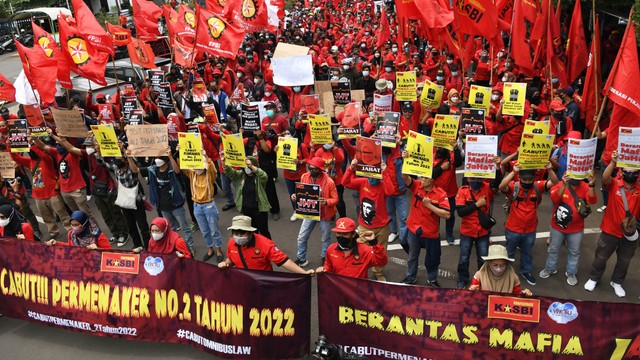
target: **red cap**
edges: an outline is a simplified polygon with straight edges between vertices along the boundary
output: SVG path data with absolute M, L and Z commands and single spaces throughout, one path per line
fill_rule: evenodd
M 246 75 L 247 73 L 246 69 L 244 67 L 240 66 L 239 65 L 236 69 L 236 71 L 241 72 Z
M 567 138 L 570 139 L 582 139 L 582 134 L 578 131 L 571 131 L 567 134 Z
M 105 99 L 105 94 L 103 93 L 98 93 L 96 96 L 96 100 L 101 99 Z
M 307 164 L 315 167 L 320 169 L 324 171 L 325 169 L 325 164 L 324 160 L 320 157 L 313 157 L 312 159 L 307 161 Z
M 550 109 L 556 111 L 564 111 L 566 108 L 562 102 L 561 100 L 552 100 L 550 104 Z
M 339 218 L 336 222 L 336 227 L 333 228 L 332 231 L 341 233 L 352 232 L 356 230 L 356 224 L 354 220 L 350 218 L 346 217 L 342 217 L 344 218 Z
M 493 86 L 492 91 L 500 91 L 498 92 L 503 93 L 503 87 L 504 87 L 502 83 L 500 83 Z
M 264 90 L 267 91 L 272 91 L 273 87 L 272 89 L 272 86 L 267 84 L 268 85 L 266 85 Z
M 213 70 L 213 75 L 222 75 L 222 71 L 216 67 Z

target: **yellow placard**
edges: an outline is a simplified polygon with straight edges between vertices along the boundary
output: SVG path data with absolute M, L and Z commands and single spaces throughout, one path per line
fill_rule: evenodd
M 277 168 L 295 171 L 297 168 L 296 160 L 298 155 L 298 139 L 296 138 L 278 137 L 278 149 L 276 154 L 277 158 Z
M 418 133 L 413 131 L 410 131 L 407 137 L 407 144 L 406 149 L 408 156 L 404 161 L 402 172 L 404 174 L 426 177 L 432 177 L 433 151 L 434 142 L 433 138 Z
M 553 149 L 554 135 L 523 133 L 521 139 L 518 156 L 518 162 L 521 169 L 541 169 L 545 168 L 545 165 L 549 160 L 550 155 Z
M 502 114 L 507 115 L 524 116 L 525 99 L 527 83 L 510 83 L 506 82 L 508 83 L 504 83 L 503 94 L 503 98 L 504 102 L 502 108 Z
M 202 153 L 203 148 L 201 134 L 199 133 L 188 133 L 178 132 L 178 139 L 179 151 L 180 169 L 205 169 L 205 162 Z
M 444 89 L 443 85 L 439 85 L 427 80 L 426 79 L 423 89 L 420 101 L 422 106 L 429 108 L 439 108 L 442 98 Z
M 225 164 L 231 166 L 242 167 L 246 167 L 246 158 L 243 140 L 241 134 L 232 134 L 226 135 L 222 134 L 221 138 L 222 138 L 224 154 L 225 158 Z
M 539 121 L 527 119 L 525 122 L 524 126 L 523 133 L 542 134 L 549 134 L 550 121 L 549 120 Z
M 472 85 L 469 92 L 469 105 L 473 108 L 479 108 L 483 109 L 488 113 L 490 109 L 491 88 L 482 86 Z
M 396 75 L 396 93 L 395 93 L 397 101 L 417 101 L 417 90 L 416 75 L 415 71 L 410 71 L 408 72 L 397 72 Z
M 311 140 L 312 140 L 314 144 L 328 144 L 333 141 L 331 127 L 331 121 L 329 115 L 325 114 L 309 114 L 309 120 Z
M 434 146 L 439 147 L 446 148 L 453 151 L 453 147 L 450 143 L 457 138 L 458 132 L 459 121 L 460 115 L 447 115 L 437 114 L 434 123 L 432 131 L 432 135 L 434 142 Z
M 92 125 L 91 128 L 95 138 L 98 143 L 100 149 L 100 153 L 102 157 L 122 157 L 120 149 L 118 145 L 118 140 L 114 129 L 112 124 L 106 124 L 102 125 Z

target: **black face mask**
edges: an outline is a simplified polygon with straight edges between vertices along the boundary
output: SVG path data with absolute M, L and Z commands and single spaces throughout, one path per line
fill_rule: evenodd
M 351 238 L 342 236 L 336 236 L 336 238 L 338 242 L 338 247 L 342 250 L 348 250 L 353 249 L 354 245 Z
M 311 176 L 314 178 L 319 177 L 317 176 L 321 175 L 321 170 L 317 169 L 312 169 L 314 170 L 309 170 Z
M 117 161 L 116 164 L 119 169 L 125 168 L 127 166 L 127 162 L 125 161 Z
M 532 188 L 534 184 L 535 183 L 525 183 L 521 182 L 520 184 L 523 189 L 528 190 Z
M 538 95 L 534 96 L 533 96 L 531 100 L 531 103 L 535 105 L 539 105 L 541 102 L 541 97 Z
M 639 173 L 637 172 L 623 172 L 623 181 L 628 184 L 634 184 L 637 182 L 639 175 Z
M 570 185 L 575 187 L 579 185 L 581 181 L 577 179 L 570 179 L 569 182 Z
M 559 120 L 563 119 L 563 113 L 559 112 L 555 112 L 551 115 L 553 115 L 553 117 Z

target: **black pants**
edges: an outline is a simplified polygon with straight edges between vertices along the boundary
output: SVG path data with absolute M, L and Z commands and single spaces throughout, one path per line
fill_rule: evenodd
M 147 250 L 150 237 L 150 231 L 146 216 L 146 211 L 142 200 L 138 200 L 136 204 L 137 209 L 121 209 L 126 220 L 130 235 L 134 243 L 134 247 L 143 247 Z
M 342 217 L 346 217 L 346 205 L 343 198 L 344 190 L 344 186 L 342 185 L 337 185 L 336 187 L 338 195 L 338 202 L 336 206 L 338 212 L 341 218 Z
M 268 176 L 268 179 L 266 183 L 265 189 L 267 196 L 269 202 L 271 206 L 270 213 L 275 214 L 280 214 L 280 206 L 275 186 L 274 180 L 272 176 Z
M 184 189 L 187 205 L 192 221 L 192 223 L 196 223 L 197 225 L 197 221 L 196 218 L 194 214 L 194 203 L 192 199 L 192 195 L 190 183 L 190 179 L 185 175 L 182 172 L 179 176 L 179 179 L 181 183 L 182 188 Z
M 256 209 L 248 209 L 242 208 L 242 214 L 251 217 L 252 221 L 250 226 L 257 228 L 258 233 L 270 239 L 271 237 L 268 227 L 268 212 L 261 212 Z

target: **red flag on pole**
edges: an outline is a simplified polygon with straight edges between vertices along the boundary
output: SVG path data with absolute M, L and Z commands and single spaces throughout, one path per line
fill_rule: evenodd
M 578 0 L 575 3 L 571 24 L 569 29 L 568 40 L 566 46 L 566 52 L 568 61 L 567 65 L 568 79 L 569 82 L 573 82 L 582 72 L 587 66 L 588 59 L 587 48 L 584 32 L 584 28 L 580 1 Z M 597 32 L 598 28 L 593 30 Z
M 544 54 L 546 43 L 546 39 L 550 16 L 549 11 L 551 7 L 550 4 L 550 0 L 543 0 L 542 5 L 537 8 L 536 16 L 530 21 L 534 22 L 530 36 L 530 43 L 535 51 L 533 60 L 533 64 L 537 64 L 540 59 Z M 524 1 L 522 5 L 524 7 Z
M 109 55 L 105 53 L 97 51 L 74 26 L 70 25 L 64 18 L 59 16 L 58 21 L 61 45 L 61 50 L 69 66 L 71 71 L 100 85 L 107 85 L 104 74 L 109 57 Z
M 69 89 L 73 89 L 70 77 L 70 69 L 68 64 L 52 35 L 47 32 L 37 25 L 32 20 L 32 28 L 34 36 L 34 47 L 37 46 L 41 47 L 47 57 L 56 61 L 57 63 L 57 77 L 62 87 Z
M 414 0 L 418 11 L 416 14 L 420 14 L 423 24 L 428 28 L 443 28 L 450 24 L 454 19 L 454 12 L 449 8 L 448 3 L 443 0 Z
M 525 75 L 530 76 L 533 74 L 533 69 L 530 46 L 526 40 L 526 25 L 525 21 L 522 1 L 516 1 L 513 13 L 513 24 L 511 38 L 511 54 L 522 71 Z
M 467 34 L 480 35 L 489 40 L 493 39 L 499 31 L 498 26 L 498 12 L 492 0 L 458 0 L 454 8 L 454 12 L 462 32 Z
M 511 23 L 514 9 L 514 0 L 501 0 L 499 1 L 498 1 L 496 6 L 498 11 L 498 17 L 505 22 L 509 23 L 510 24 Z
M 610 119 L 610 124 L 606 131 L 607 133 L 606 144 L 605 149 L 602 155 L 602 161 L 608 164 L 611 159 L 611 155 L 612 151 L 617 150 L 618 145 L 619 131 L 619 127 L 640 127 L 640 117 L 625 107 L 614 103 Z
M 225 11 L 225 7 L 228 1 L 226 0 L 206 0 L 206 10 L 210 11 L 216 14 L 222 15 Z
M 390 36 L 389 24 L 386 11 L 384 7 L 383 7 L 381 12 L 380 27 L 380 33 L 379 33 L 376 45 L 377 48 L 380 48 L 389 40 Z
M 196 56 L 196 50 L 194 50 L 193 46 L 189 46 L 183 45 L 180 41 L 176 41 L 173 43 L 174 49 L 174 62 L 179 65 L 188 68 L 194 67 L 195 60 Z
M 125 46 L 131 42 L 131 36 L 132 38 L 131 30 L 118 26 L 110 24 L 109 22 L 106 22 L 107 30 L 109 34 L 111 34 L 113 41 L 116 46 Z
M 158 28 L 158 19 L 162 14 L 162 9 L 152 1 L 142 0 L 132 0 L 132 5 L 134 16 L 134 22 L 138 39 L 145 41 L 152 41 L 157 39 L 157 37 L 161 35 Z
M 582 94 L 581 111 L 585 114 L 586 126 L 591 132 L 595 124 L 594 118 L 597 114 L 602 103 L 602 99 L 600 95 L 601 83 L 601 68 L 599 22 L 597 16 L 595 22 L 595 29 L 593 35 L 590 52 L 587 65 L 587 69 Z
M 13 85 L 4 75 L 0 74 L 0 100 L 4 101 L 13 102 L 15 101 L 15 88 Z
M 269 28 L 269 21 L 267 7 L 264 0 L 228 0 L 223 15 L 228 21 L 248 32 L 258 32 Z
M 225 21 L 222 17 L 202 8 L 197 5 L 197 15 L 198 21 L 195 48 L 202 51 L 212 53 L 212 54 L 232 59 L 236 57 L 237 52 L 244 38 L 244 30 Z
M 551 65 L 552 72 L 558 79 L 560 84 L 563 88 L 567 88 L 569 85 L 566 63 L 566 56 L 562 42 L 559 20 L 555 15 L 551 16 L 552 9 L 550 7 L 549 11 L 548 22 L 547 38 L 546 55 L 547 53 L 546 63 Z M 550 1 L 548 6 L 551 6 Z
M 132 62 L 144 68 L 156 68 L 155 61 L 155 57 L 153 51 L 149 45 L 144 42 L 132 37 L 130 42 L 127 46 L 129 56 Z
M 18 41 L 14 41 L 19 55 L 21 59 L 25 75 L 34 89 L 38 90 L 40 97 L 42 103 L 49 104 L 54 103 L 56 90 L 57 64 L 46 56 L 45 52 L 40 49 L 34 48 L 27 48 L 22 45 Z
M 114 56 L 115 54 L 112 37 L 105 31 L 95 17 L 93 13 L 85 3 L 83 0 L 72 0 L 76 21 L 76 25 L 81 34 L 94 46 L 96 50 L 107 53 Z

